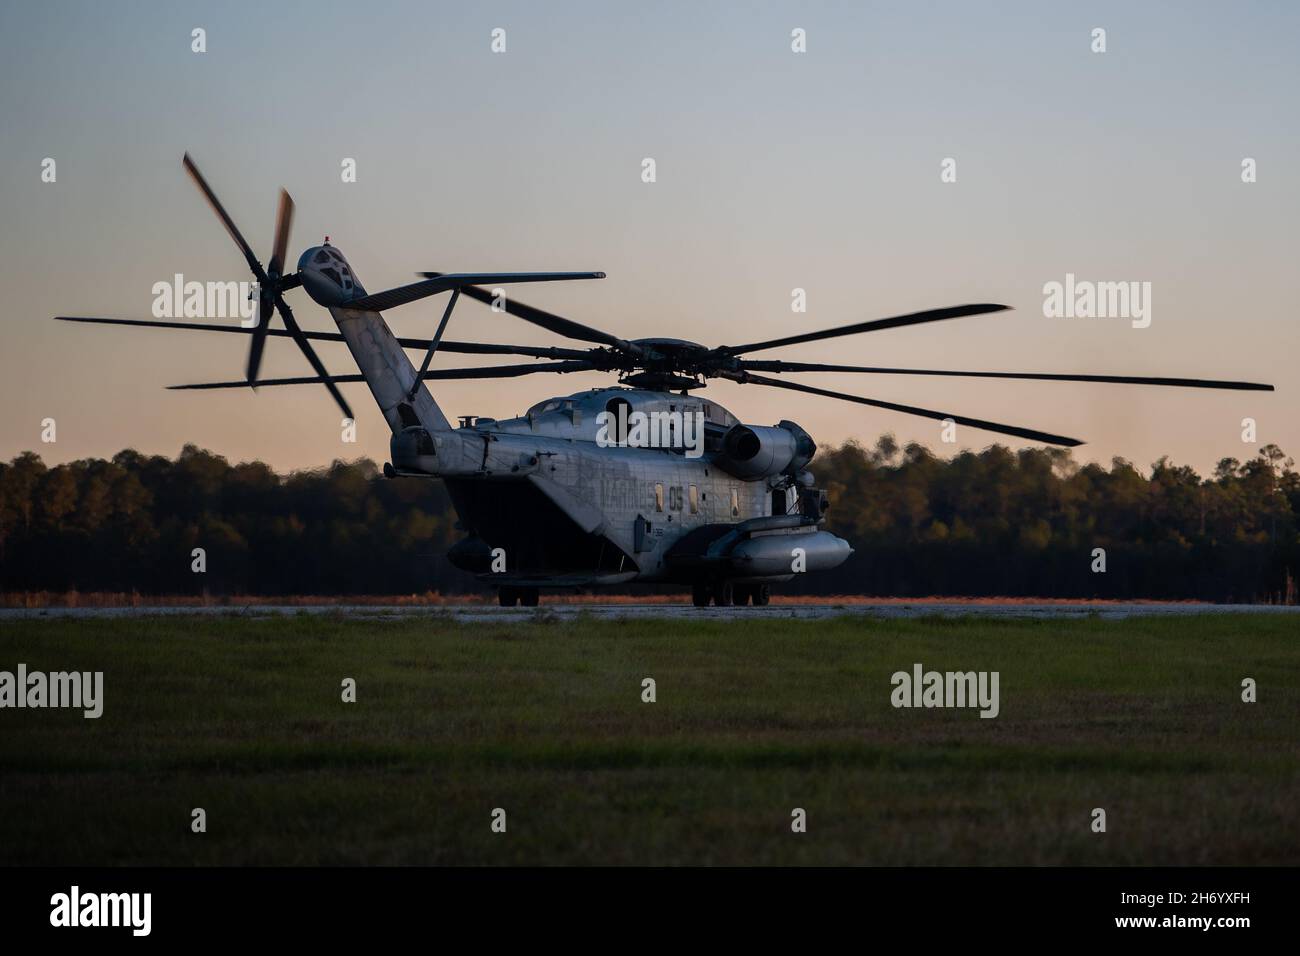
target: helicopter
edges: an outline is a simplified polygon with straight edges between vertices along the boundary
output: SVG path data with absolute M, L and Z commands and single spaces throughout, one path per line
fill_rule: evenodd
M 854 551 L 847 541 L 825 529 L 830 500 L 808 467 L 818 447 L 806 430 L 788 419 L 769 426 L 745 424 L 719 403 L 694 395 L 712 378 L 821 396 L 1067 448 L 1083 442 L 1049 432 L 824 389 L 772 375 L 821 372 L 1103 383 L 1268 391 L 1274 386 L 1259 383 L 1189 378 L 874 367 L 753 358 L 751 354 L 816 341 L 1006 311 L 1009 306 L 992 303 L 956 305 L 736 345 L 709 346 L 673 338 L 627 339 L 507 297 L 500 285 L 603 279 L 603 272 L 463 273 L 422 272 L 417 283 L 369 294 L 344 254 L 328 242 L 305 249 L 292 273 L 285 270 L 295 204 L 281 189 L 271 254 L 265 268 L 187 152 L 183 166 L 239 248 L 254 278 L 258 308 L 253 326 L 57 315 L 60 321 L 247 334 L 250 344 L 244 379 L 169 386 L 174 389 L 220 389 L 323 384 L 348 420 L 355 418 L 338 385 L 365 382 L 392 432 L 386 478 L 442 479 L 466 536 L 447 552 L 451 563 L 495 587 L 501 606 L 537 606 L 541 589 L 588 589 L 645 584 L 690 586 L 694 606 L 768 605 L 772 585 L 840 566 Z M 615 374 L 618 384 L 540 401 L 515 419 L 462 416 L 454 428 L 425 385 L 428 381 L 496 379 L 578 371 Z M 577 345 L 534 347 L 443 339 L 461 295 L 567 339 Z M 432 339 L 395 337 L 380 313 L 444 292 L 451 293 Z M 259 369 L 267 338 L 293 338 L 315 375 L 262 380 Z M 300 287 L 333 317 L 336 333 L 301 329 L 284 294 Z M 532 363 L 434 370 L 429 364 L 440 353 L 524 356 Z M 326 370 L 312 342 L 345 342 L 359 373 L 336 375 Z M 406 350 L 423 351 L 418 368 Z M 270 327 L 276 313 L 285 327 Z

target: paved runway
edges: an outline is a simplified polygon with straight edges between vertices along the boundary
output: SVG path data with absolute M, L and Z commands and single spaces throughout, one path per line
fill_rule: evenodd
M 354 605 L 283 606 L 275 605 L 227 606 L 0 609 L 0 620 L 69 618 L 76 619 L 103 619 L 151 616 L 214 616 L 269 617 L 279 615 L 340 615 L 361 619 L 405 618 L 425 616 L 465 623 L 525 622 L 536 619 L 571 619 L 581 616 L 591 619 L 613 621 L 636 619 L 681 620 L 714 620 L 781 619 L 814 620 L 845 616 L 890 619 L 964 615 L 995 618 L 1035 618 L 1056 619 L 1095 616 L 1105 619 L 1121 619 L 1134 616 L 1187 616 L 1213 614 L 1293 614 L 1300 625 L 1300 606 L 1183 604 L 1171 603 L 1093 603 L 1089 604 L 950 602 L 898 602 L 810 605 L 790 604 L 765 607 L 700 608 L 665 604 L 544 604 L 538 608 L 504 608 L 488 605 L 400 606 Z

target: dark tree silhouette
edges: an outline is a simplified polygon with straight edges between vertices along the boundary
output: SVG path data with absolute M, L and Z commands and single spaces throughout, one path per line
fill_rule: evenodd
M 836 571 L 798 579 L 783 589 L 806 594 L 1055 596 L 1295 602 L 1295 571 L 1300 562 L 1300 476 L 1282 450 L 1270 444 L 1249 460 L 1222 459 L 1208 480 L 1161 457 L 1145 475 L 1126 460 L 1078 466 L 1065 449 L 1010 451 L 997 445 L 944 460 L 917 443 L 901 447 L 887 434 L 869 449 L 853 442 L 820 450 L 813 469 L 832 496 L 829 527 L 850 541 L 857 553 Z M 261 462 L 234 464 L 188 444 L 175 460 L 124 450 L 108 461 L 93 458 L 49 468 L 30 451 L 0 466 L 0 591 L 136 591 L 142 594 L 401 594 L 484 590 L 475 579 L 449 566 L 443 554 L 461 536 L 441 482 L 382 479 L 374 463 L 365 459 L 281 476 Z M 207 573 L 191 573 L 192 550 L 206 551 Z M 1095 548 L 1105 550 L 1106 573 L 1093 572 Z

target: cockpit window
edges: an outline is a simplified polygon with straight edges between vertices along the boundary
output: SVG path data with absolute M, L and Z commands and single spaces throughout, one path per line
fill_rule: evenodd
M 313 257 L 313 261 L 316 263 L 328 263 L 329 258 L 324 250 L 319 250 Z
M 340 263 L 345 261 L 341 255 L 336 250 L 330 249 L 328 251 L 330 256 Z
M 342 285 L 342 281 L 338 272 L 333 267 L 327 267 L 320 270 L 322 274 L 328 277 L 337 285 Z

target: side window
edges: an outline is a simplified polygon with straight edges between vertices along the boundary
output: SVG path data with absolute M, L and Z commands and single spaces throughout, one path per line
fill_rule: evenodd
M 739 516 L 740 512 L 738 492 L 736 488 L 731 488 L 731 512 L 732 516 Z
M 698 487 L 693 484 L 689 486 L 689 509 L 691 514 L 697 514 L 699 511 L 699 498 Z
M 654 487 L 656 512 L 664 512 L 664 487 L 662 483 L 655 483 Z
M 630 402 L 622 398 L 614 398 L 607 403 L 605 408 L 607 425 L 607 433 L 615 445 L 619 447 L 626 446 L 629 428 L 628 424 L 632 408 Z

